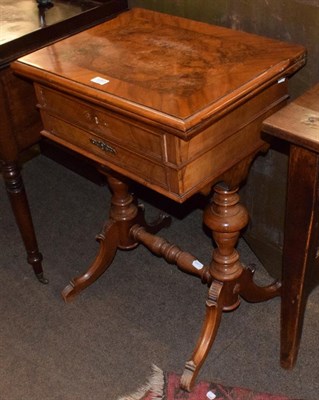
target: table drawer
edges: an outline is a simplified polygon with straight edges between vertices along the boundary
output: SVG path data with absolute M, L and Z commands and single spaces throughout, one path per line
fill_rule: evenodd
M 98 135 L 103 138 L 112 142 L 125 145 L 125 148 L 132 149 L 144 155 L 146 151 L 152 158 L 159 160 L 165 160 L 165 155 L 164 134 L 158 133 L 145 129 L 131 121 L 123 117 L 119 117 L 110 111 L 105 111 L 96 106 L 68 95 L 56 91 L 37 84 L 35 85 L 38 103 L 40 108 L 45 110 L 50 114 L 59 118 L 80 128 Z
M 44 126 L 44 130 L 40 133 L 44 136 L 65 146 L 77 151 L 85 156 L 116 170 L 116 166 L 120 167 L 122 172 L 128 173 L 134 179 L 144 184 L 147 182 L 152 182 L 165 189 L 168 188 L 166 176 L 166 168 L 164 164 L 162 165 L 139 154 L 129 151 L 118 144 L 114 143 L 92 133 L 83 130 L 66 122 L 60 118 L 54 117 L 42 110 L 41 111 L 42 119 Z

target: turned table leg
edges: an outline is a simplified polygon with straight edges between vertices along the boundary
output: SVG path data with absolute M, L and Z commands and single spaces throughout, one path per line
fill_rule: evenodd
M 253 272 L 249 269 L 243 267 L 239 260 L 239 255 L 235 247 L 239 239 L 240 231 L 248 224 L 248 214 L 246 210 L 239 202 L 239 196 L 236 189 L 231 190 L 221 185 L 215 185 L 212 202 L 206 209 L 204 213 L 204 222 L 212 231 L 213 238 L 217 246 L 213 253 L 209 271 L 213 279 L 209 289 L 206 304 L 206 315 L 201 333 L 191 359 L 187 362 L 181 379 L 181 388 L 190 391 L 198 373 L 213 343 L 220 323 L 222 311 L 230 311 L 236 309 L 240 303 L 240 295 L 247 300 L 255 302 L 264 301 L 279 295 L 280 285 L 276 283 L 266 287 L 258 287 L 253 281 Z
M 144 210 L 142 206 L 137 206 L 133 196 L 129 191 L 128 185 L 122 180 L 123 178 L 114 174 L 107 174 L 108 184 L 112 193 L 110 212 L 108 221 L 105 224 L 101 232 L 96 238 L 100 245 L 98 254 L 86 272 L 82 275 L 73 279 L 63 290 L 62 295 L 65 301 L 69 301 L 76 295 L 97 280 L 106 270 L 111 264 L 118 249 L 129 250 L 135 248 L 139 243 L 130 236 L 130 229 L 135 224 L 141 225 L 149 232 L 155 233 L 164 227 L 170 225 L 170 218 L 162 215 L 152 224 L 146 223 L 144 216 Z
M 2 162 L 2 170 L 6 188 L 13 212 L 27 253 L 27 261 L 32 266 L 36 276 L 41 283 L 47 284 L 48 280 L 43 276 L 42 261 L 42 255 L 39 251 L 35 233 L 31 214 L 20 170 L 16 162 Z

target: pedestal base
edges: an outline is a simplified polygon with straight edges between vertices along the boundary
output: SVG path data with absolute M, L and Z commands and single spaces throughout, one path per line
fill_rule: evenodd
M 141 243 L 155 254 L 162 257 L 168 262 L 176 265 L 183 271 L 196 276 L 209 286 L 208 296 L 206 302 L 206 315 L 201 333 L 191 359 L 186 364 L 181 380 L 181 388 L 190 391 L 212 345 L 217 333 L 223 311 L 230 311 L 236 309 L 240 302 L 240 297 L 252 302 L 259 302 L 268 300 L 280 294 L 280 285 L 276 282 L 266 287 L 258 287 L 253 280 L 253 270 L 243 267 L 239 260 L 239 256 L 236 247 L 241 229 L 245 227 L 248 221 L 248 214 L 245 208 L 240 204 L 237 189 L 231 190 L 219 185 L 214 188 L 215 193 L 211 203 L 204 212 L 204 223 L 212 230 L 213 238 L 217 246 L 213 253 L 211 264 L 207 266 L 203 265 L 195 256 L 182 250 L 177 246 L 154 234 L 162 228 L 169 225 L 170 219 L 162 215 L 155 224 L 150 225 L 145 222 L 143 208 L 137 206 L 132 196 L 128 191 L 128 186 L 117 177 L 109 175 L 108 181 L 113 194 L 111 204 L 110 218 L 97 238 L 100 243 L 100 249 L 96 258 L 85 274 L 72 280 L 62 293 L 66 302 L 92 283 L 110 266 L 118 248 L 123 249 L 132 249 Z

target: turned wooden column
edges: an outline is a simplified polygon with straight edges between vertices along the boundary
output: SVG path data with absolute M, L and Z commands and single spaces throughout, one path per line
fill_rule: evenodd
M 232 190 L 228 190 L 226 186 L 218 185 L 214 188 L 214 195 L 211 203 L 205 210 L 203 218 L 204 224 L 211 229 L 213 238 L 217 246 L 213 251 L 210 272 L 213 278 L 229 286 L 227 300 L 223 305 L 223 310 L 231 310 L 236 308 L 239 304 L 239 300 L 238 293 L 234 290 L 236 281 L 242 273 L 243 268 L 239 260 L 239 255 L 236 248 L 241 230 L 247 225 L 249 220 L 248 213 L 245 207 L 239 203 L 238 187 Z
M 216 247 L 213 251 L 209 272 L 212 278 L 206 302 L 206 314 L 201 333 L 191 359 L 186 362 L 184 371 L 181 378 L 181 387 L 187 391 L 191 390 L 200 369 L 208 354 L 216 336 L 220 323 L 223 311 L 232 311 L 240 305 L 240 296 L 249 301 L 255 302 L 264 301 L 279 295 L 280 286 L 277 282 L 266 287 L 258 287 L 253 281 L 253 270 L 243 267 L 239 259 L 239 255 L 236 248 L 241 230 L 248 224 L 248 213 L 245 207 L 239 203 L 238 187 L 229 190 L 225 184 L 217 184 L 214 188 L 214 194 L 211 202 L 204 211 L 203 222 L 212 230 L 212 234 Z

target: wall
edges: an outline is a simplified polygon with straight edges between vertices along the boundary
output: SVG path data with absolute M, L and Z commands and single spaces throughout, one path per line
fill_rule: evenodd
M 308 54 L 307 65 L 290 80 L 290 94 L 293 99 L 302 93 L 319 80 L 319 47 L 317 41 L 319 37 L 319 0 L 173 0 L 131 0 L 129 3 L 131 7 L 142 7 L 173 14 L 235 29 L 242 30 L 278 39 L 302 44 L 307 48 Z M 246 239 L 271 274 L 275 276 L 280 276 L 281 251 L 282 250 L 287 168 L 287 149 L 281 142 L 275 142 L 272 149 L 264 156 L 258 157 L 251 169 L 247 183 L 241 191 L 243 201 L 248 207 L 251 217 L 251 222 L 245 234 Z

